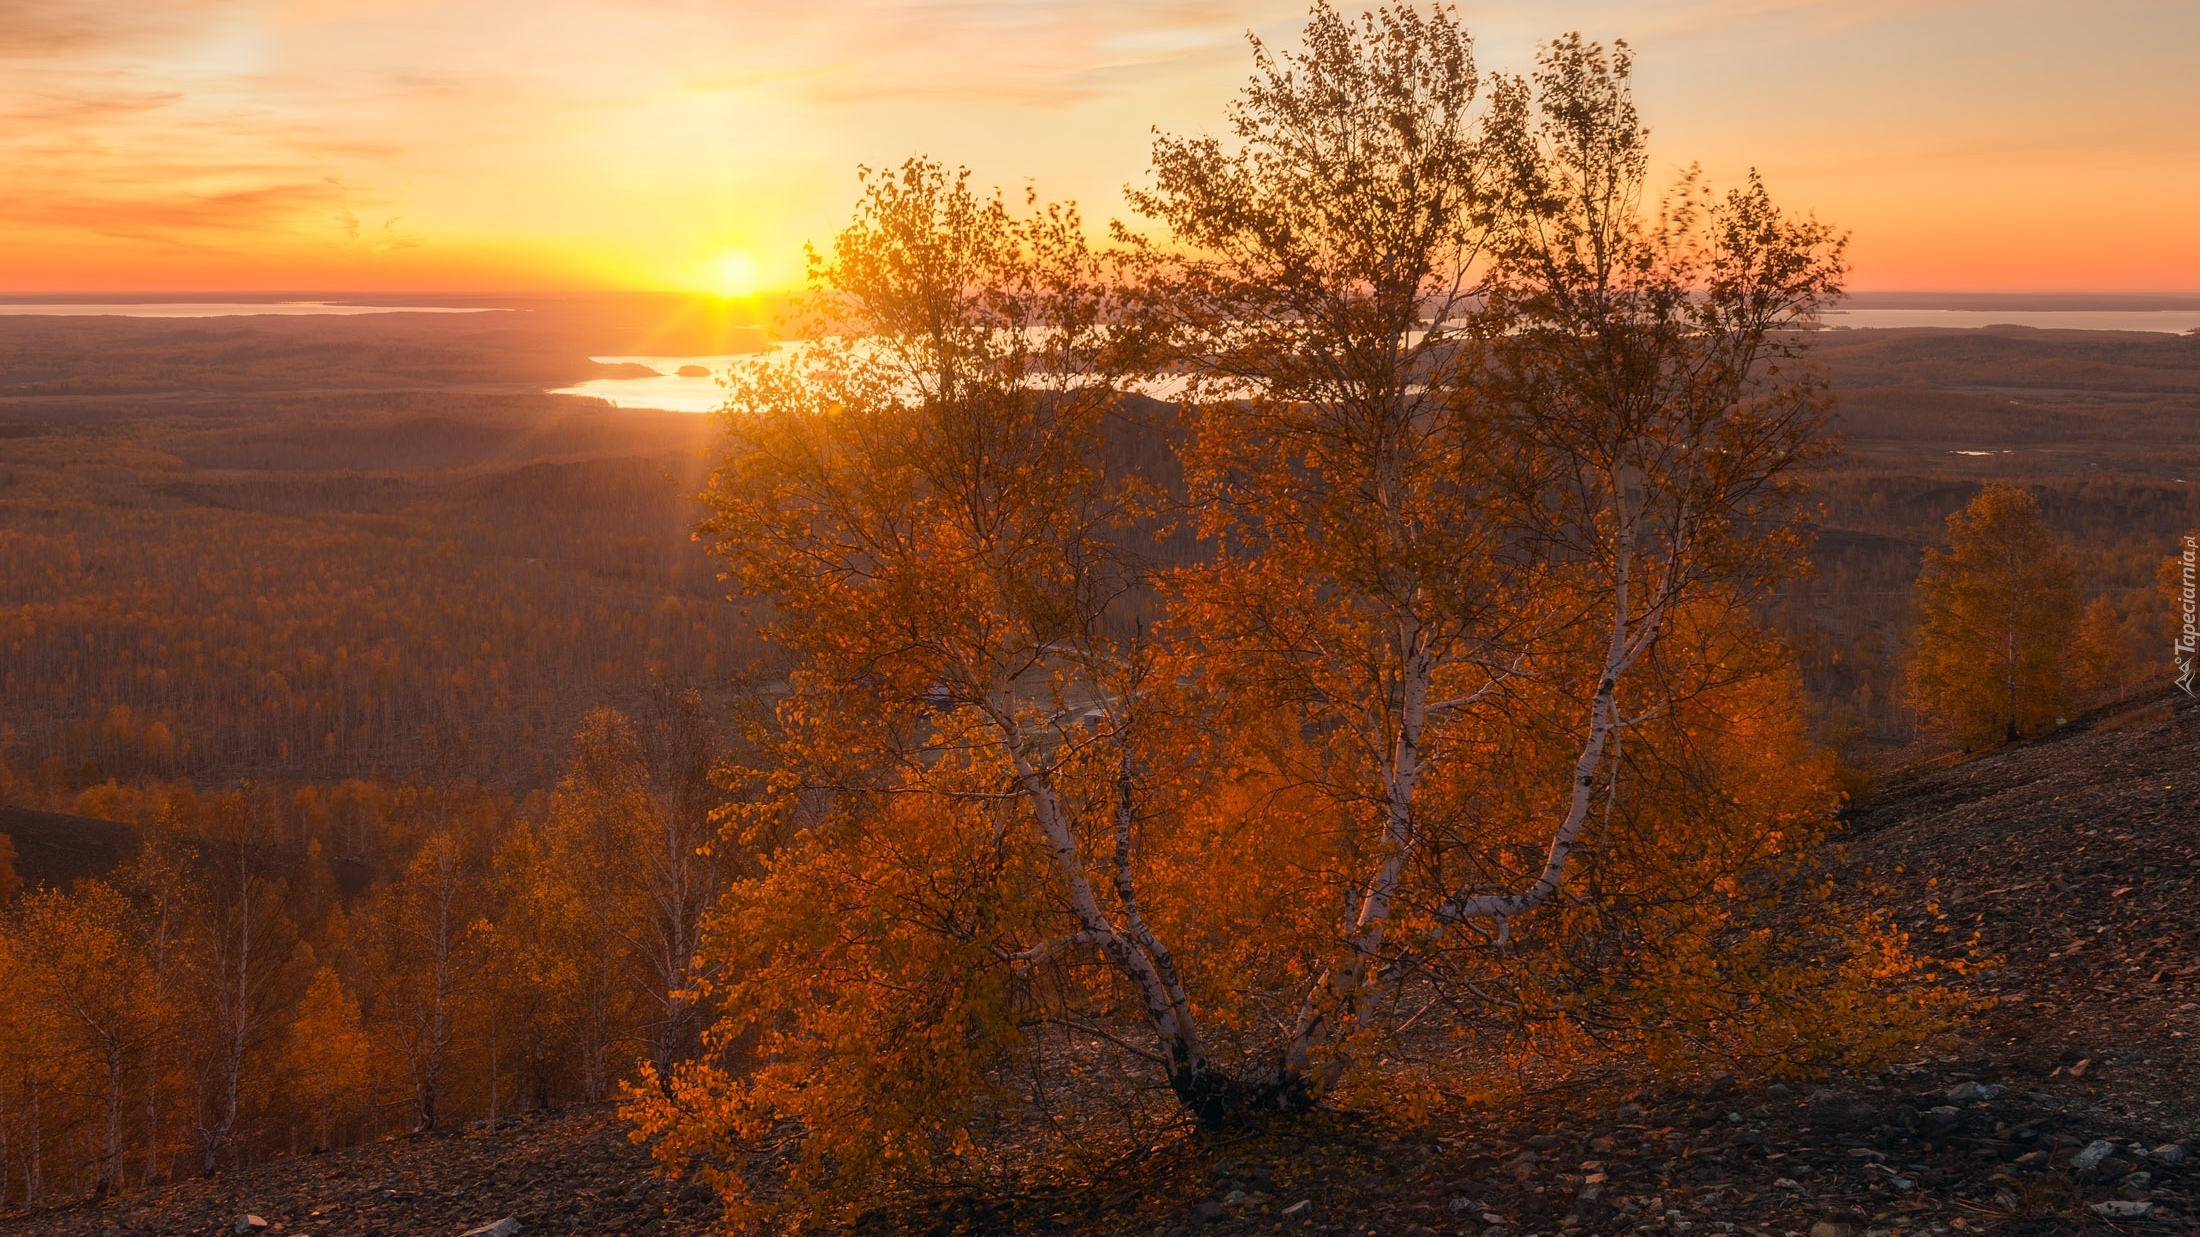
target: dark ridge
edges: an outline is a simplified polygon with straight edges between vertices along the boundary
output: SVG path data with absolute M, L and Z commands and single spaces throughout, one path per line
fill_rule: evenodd
M 0 833 L 12 841 L 16 851 L 15 869 L 25 889 L 44 887 L 66 889 L 80 880 L 106 878 L 114 870 L 135 860 L 141 849 L 140 826 L 88 817 L 11 807 L 0 807 Z M 350 900 L 364 893 L 381 873 L 371 864 L 356 860 L 339 858 L 329 860 L 329 869 L 342 896 Z M 308 857 L 301 851 L 263 850 L 265 868 L 275 877 L 288 878 L 299 874 Z M 234 851 L 229 843 L 186 837 L 182 842 L 195 853 L 200 867 L 210 869 Z
M 66 888 L 79 880 L 99 878 L 135 857 L 140 846 L 137 827 L 99 819 L 12 807 L 0 807 L 0 833 L 11 838 L 16 850 L 15 868 L 26 889 L 41 886 Z

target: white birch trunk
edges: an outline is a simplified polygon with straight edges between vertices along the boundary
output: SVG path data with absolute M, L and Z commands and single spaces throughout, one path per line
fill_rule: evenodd
M 1071 910 L 1080 927 L 1076 943 L 1094 944 L 1134 986 L 1158 1042 L 1172 1088 L 1196 1113 L 1218 1102 L 1202 1038 L 1170 952 L 1143 921 L 1130 864 L 1131 833 L 1134 811 L 1132 777 L 1127 767 L 1120 771 L 1114 820 L 1116 869 L 1113 882 L 1125 921 L 1119 926 L 1101 906 L 1090 881 L 1072 821 L 1052 780 L 1031 762 L 1028 737 L 1010 704 L 989 703 L 985 709 L 1007 748 L 1018 784 L 1032 805 L 1034 817 L 1069 892 Z M 1057 946 L 1043 944 L 1027 958 L 1035 962 Z
M 1672 601 L 1673 584 L 1679 565 L 1671 561 L 1639 618 L 1631 613 L 1635 544 L 1635 514 L 1628 512 L 1615 479 L 1615 506 L 1621 525 L 1615 564 L 1612 624 L 1591 705 L 1589 731 L 1573 766 L 1567 809 L 1553 833 L 1542 870 L 1526 889 L 1504 893 L 1471 895 L 1462 891 L 1446 901 L 1437 914 L 1449 924 L 1474 919 L 1506 919 L 1541 906 L 1559 891 L 1575 842 L 1591 813 L 1596 775 L 1618 723 L 1616 696 L 1618 685 L 1651 643 Z M 1685 525 L 1686 513 L 1677 518 Z M 1683 532 L 1676 529 L 1676 543 Z
M 1379 863 L 1361 897 L 1351 927 L 1349 955 L 1345 963 L 1318 978 L 1298 1014 L 1280 1066 L 1277 1082 L 1286 1086 L 1333 1083 L 1342 1071 L 1341 1058 L 1317 1063 L 1316 1056 L 1338 1033 L 1358 1024 L 1377 988 L 1373 971 L 1378 965 L 1400 884 L 1419 844 L 1412 801 L 1423 771 L 1422 755 L 1432 660 L 1420 646 L 1418 629 L 1405 623 L 1399 725 L 1393 748 L 1384 764 L 1385 812 Z
M 125 1086 L 125 1062 L 121 1044 L 111 1037 L 105 1046 L 106 1084 L 105 1111 L 102 1153 L 94 1189 L 94 1199 L 106 1199 L 120 1183 L 122 1156 L 122 1116 Z

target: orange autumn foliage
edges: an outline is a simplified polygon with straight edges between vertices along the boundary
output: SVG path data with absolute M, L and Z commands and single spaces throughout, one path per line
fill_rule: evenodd
M 1949 549 L 1928 548 L 1918 586 L 1921 617 L 1909 674 L 1917 701 L 1968 749 L 2011 740 L 2051 727 L 2068 702 L 2064 670 L 2074 658 L 2081 611 L 2075 562 L 2059 549 L 2030 492 L 2006 486 L 1990 486 L 1947 520 Z
M 735 766 L 723 841 L 758 857 L 713 915 L 703 951 L 721 1014 L 699 1059 L 648 1072 L 624 1109 L 669 1169 L 703 1171 L 741 1224 L 847 1221 L 884 1193 L 942 1181 L 1033 1179 L 1052 1163 L 1136 1147 L 1179 1120 L 1216 1128 L 1302 1113 L 1324 1098 L 1413 1106 L 1448 1080 L 1385 1063 L 1410 1038 L 1496 1032 L 1529 1052 L 1627 1043 L 1664 1062 L 1739 1061 L 1790 1071 L 1887 1051 L 1931 1025 L 1942 1004 L 1899 938 L 1826 902 L 1804 861 L 1837 805 L 1829 763 L 1809 747 L 1791 665 L 1748 608 L 1797 558 L 1781 528 L 1823 407 L 1788 326 L 1837 287 L 1838 239 L 1774 208 L 1760 183 L 1719 198 L 1684 180 L 1653 223 L 1634 216 L 1644 167 L 1623 56 L 1571 39 L 1549 48 L 1533 85 L 1501 78 L 1478 124 L 1472 55 L 1452 18 L 1391 9 L 1353 23 L 1321 8 L 1302 55 L 1268 56 L 1232 119 L 1243 149 L 1163 138 L 1144 208 L 1172 228 L 1176 249 L 1127 242 L 1112 271 L 1090 253 L 1069 207 L 1015 214 L 932 162 L 867 175 L 856 220 L 814 266 L 831 338 L 734 381 L 702 531 L 797 669 Z
M 197 790 L 188 782 L 105 783 L 85 789 L 73 805 L 116 826 L 83 830 L 84 850 L 111 844 L 115 863 L 102 878 L 55 889 L 51 842 L 32 852 L 34 886 L 0 909 L 0 1131 L 13 1165 L 0 1179 L 0 1205 L 43 1205 L 321 1149 L 334 1150 L 434 1123 L 438 1126 L 585 1101 L 636 1075 L 637 1061 L 691 1055 L 710 1005 L 678 997 L 702 915 L 738 854 L 696 855 L 718 792 L 701 777 L 718 744 L 691 694 L 662 692 L 638 721 L 605 710 L 589 716 L 557 789 L 522 801 L 456 780 Z

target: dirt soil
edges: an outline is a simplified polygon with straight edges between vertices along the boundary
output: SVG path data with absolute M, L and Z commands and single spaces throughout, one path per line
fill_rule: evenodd
M 1044 1198 L 951 1200 L 859 1224 L 859 1231 L 906 1233 L 1286 1234 L 1523 1237 L 1535 1234 L 1770 1234 L 1782 1237 L 1893 1237 L 1897 1234 L 2200 1233 L 2200 709 L 2178 694 L 2124 705 L 2030 743 L 1894 783 L 1853 813 L 1836 862 L 1852 880 L 1878 886 L 1913 940 L 1932 952 L 1993 960 L 1966 984 L 1990 1003 L 1944 1051 L 1873 1074 L 1806 1086 L 1596 1080 L 1552 1090 L 1501 1113 L 1455 1113 L 1417 1130 L 1330 1117 L 1267 1136 L 1185 1142 L 1126 1179 Z M 0 1219 L 0 1237 L 228 1233 L 249 1213 L 283 1234 L 457 1234 L 511 1216 L 525 1233 L 682 1234 L 710 1232 L 719 1214 L 707 1191 L 650 1176 L 647 1158 L 601 1109 L 374 1144 L 112 1200 Z
M 125 1234 L 232 1234 L 248 1215 L 265 1223 L 243 1231 L 265 1234 L 453 1235 L 515 1216 L 529 1233 L 699 1233 L 712 1231 L 720 1209 L 709 1190 L 654 1176 L 647 1151 L 631 1144 L 607 1105 L 500 1122 L 493 1134 L 484 1123 L 434 1134 L 393 1137 L 337 1153 L 284 1159 L 206 1180 L 192 1180 L 91 1205 L 44 1210 L 0 1220 L 0 1233 L 13 1237 L 121 1237 Z

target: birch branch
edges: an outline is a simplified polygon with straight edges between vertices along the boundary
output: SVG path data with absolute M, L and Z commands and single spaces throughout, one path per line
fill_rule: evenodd
M 1034 966 L 1057 953 L 1082 945 L 1093 944 L 1103 944 L 1109 939 L 1108 935 L 1087 930 L 1041 943 L 1025 950 L 1000 955 L 1003 961 L 1029 967 Z
M 1542 872 L 1531 886 L 1519 892 L 1475 895 L 1455 894 L 1436 910 L 1439 920 L 1455 923 L 1478 918 L 1509 918 L 1540 906 L 1558 891 L 1574 842 L 1589 817 L 1598 769 L 1603 761 L 1606 745 L 1617 724 L 1616 691 L 1619 680 L 1647 647 L 1670 601 L 1675 573 L 1670 560 L 1640 627 L 1630 633 L 1630 590 L 1633 530 L 1630 522 L 1620 547 L 1614 590 L 1613 626 L 1593 703 L 1589 733 L 1575 764 L 1567 813 L 1553 835 Z

